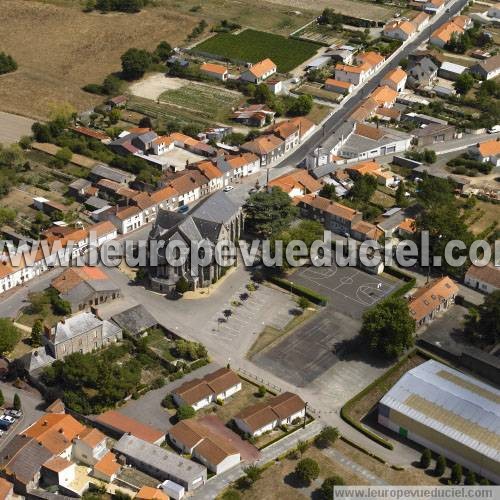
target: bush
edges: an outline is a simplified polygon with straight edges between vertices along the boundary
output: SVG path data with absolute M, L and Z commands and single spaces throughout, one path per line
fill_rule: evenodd
M 476 476 L 474 472 L 469 470 L 466 475 L 465 477 L 464 484 L 469 486 L 476 485 L 477 479 L 476 481 Z
M 181 277 L 177 282 L 176 285 L 176 290 L 179 294 L 183 294 L 187 292 L 189 289 L 189 284 L 186 278 L 182 276 Z
M 174 397 L 170 394 L 166 395 L 161 402 L 161 406 L 167 409 L 173 409 L 175 408 L 175 404 L 173 398 Z
M 159 377 L 155 379 L 154 379 L 151 384 L 151 389 L 157 389 L 162 388 L 165 384 L 165 380 L 163 377 Z
M 300 296 L 297 302 L 300 309 L 304 310 L 308 308 L 310 305 L 310 301 L 305 297 Z
M 321 432 L 316 436 L 315 441 L 315 445 L 319 448 L 326 448 L 334 444 L 338 438 L 340 434 L 337 428 L 329 426 L 323 428 Z
M 318 478 L 320 471 L 318 463 L 314 460 L 310 458 L 306 458 L 299 461 L 295 469 L 295 473 L 299 478 L 302 481 L 306 484 L 310 484 L 314 480 Z
M 462 480 L 463 473 L 462 468 L 460 464 L 454 464 L 451 469 L 451 482 L 454 484 L 459 485 Z
M 195 416 L 195 411 L 192 406 L 188 405 L 183 405 L 178 408 L 176 415 L 177 417 L 178 422 L 179 421 L 191 418 Z
M 237 491 L 233 489 L 230 489 L 226 491 L 221 495 L 222 500 L 240 500 L 241 496 L 240 495 Z
M 297 295 L 302 296 L 306 298 L 312 302 L 324 306 L 327 302 L 327 298 L 301 285 L 294 283 L 293 284 L 286 279 L 273 276 L 268 278 L 270 282 Z
M 332 500 L 333 496 L 334 485 L 335 486 L 345 485 L 343 478 L 337 475 L 333 475 L 325 479 L 320 488 L 319 493 L 323 500 Z
M 92 94 L 101 95 L 103 94 L 103 89 L 101 85 L 93 83 L 83 86 L 82 89 L 84 91 Z
M 258 397 L 264 397 L 266 395 L 267 391 L 266 387 L 262 385 L 261 384 L 258 388 Z
M 434 470 L 435 475 L 439 477 L 443 475 L 446 469 L 446 460 L 444 456 L 440 454 L 436 460 L 436 462 Z
M 16 61 L 9 55 L 3 52 L 0 52 L 0 74 L 4 74 L 15 71 L 18 67 Z
M 420 467 L 426 470 L 429 466 L 431 461 L 431 455 L 432 457 L 430 450 L 426 448 L 426 449 L 423 450 L 420 460 Z

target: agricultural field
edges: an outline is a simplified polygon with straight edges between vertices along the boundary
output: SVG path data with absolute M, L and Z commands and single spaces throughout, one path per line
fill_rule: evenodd
M 313 23 L 306 27 L 302 30 L 294 34 L 294 36 L 299 37 L 301 40 L 315 42 L 329 46 L 335 44 L 345 44 L 349 36 L 345 36 L 342 31 L 335 31 L 331 29 L 331 27 Z
M 254 63 L 266 58 L 271 58 L 278 67 L 278 71 L 284 73 L 288 72 L 315 55 L 319 48 L 317 44 L 288 38 L 251 29 L 247 29 L 236 35 L 225 33 L 218 34 L 195 46 L 195 50 L 221 56 L 230 60 L 250 62 Z

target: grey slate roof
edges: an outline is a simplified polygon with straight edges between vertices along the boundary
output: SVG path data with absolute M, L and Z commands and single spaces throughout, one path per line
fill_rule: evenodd
M 69 187 L 75 190 L 82 190 L 87 188 L 91 186 L 92 184 L 89 180 L 85 179 L 78 179 L 69 184 Z
M 190 483 L 206 473 L 206 467 L 168 451 L 158 446 L 128 434 L 124 434 L 114 446 L 114 450 L 118 453 L 132 458 L 142 463 L 150 466 L 158 472 L 157 476 L 166 479 L 173 477 L 184 481 Z
M 50 365 L 56 360 L 43 346 L 26 354 L 22 358 L 22 363 L 26 371 L 30 373 Z
M 108 179 L 120 183 L 126 183 L 131 179 L 135 179 L 134 175 L 127 172 L 123 172 L 117 169 L 108 166 L 104 164 L 98 164 L 92 169 L 91 173 L 95 176 L 102 178 Z
M 91 196 L 85 201 L 85 205 L 86 205 L 95 209 L 101 209 L 107 206 L 110 206 L 109 202 L 101 198 L 95 196 Z
M 139 334 L 150 328 L 157 326 L 158 322 L 147 310 L 141 303 L 115 315 L 111 319 L 120 327 L 124 330 L 128 331 L 130 334 L 135 335 Z
M 309 172 L 313 178 L 318 179 L 319 179 L 328 175 L 334 172 L 339 168 L 335 165 L 331 163 L 330 163 L 325 164 L 320 166 L 317 166 L 309 171 Z
M 240 210 L 241 206 L 233 201 L 231 199 L 227 194 L 222 191 L 218 191 L 195 207 L 191 214 L 194 217 L 212 222 L 225 223 L 231 220 L 234 216 Z

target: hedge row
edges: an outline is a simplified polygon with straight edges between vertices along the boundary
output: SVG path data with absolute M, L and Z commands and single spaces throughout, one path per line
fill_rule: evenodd
M 410 275 L 405 273 L 399 269 L 394 267 L 386 267 L 385 270 L 386 273 L 399 279 L 400 280 L 405 282 L 405 284 L 393 292 L 390 296 L 392 298 L 397 298 L 403 296 L 416 286 L 416 279 Z
M 308 288 L 298 284 L 293 283 L 286 279 L 272 276 L 267 279 L 272 283 L 295 294 L 306 298 L 312 302 L 321 306 L 325 306 L 327 302 L 327 297 L 319 294 Z

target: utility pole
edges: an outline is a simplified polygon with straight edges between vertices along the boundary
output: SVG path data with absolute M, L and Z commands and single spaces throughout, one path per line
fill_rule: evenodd
M 306 400 L 304 410 L 305 410 L 304 415 L 303 428 L 307 427 L 306 426 L 307 414 L 307 409 L 308 403 Z

